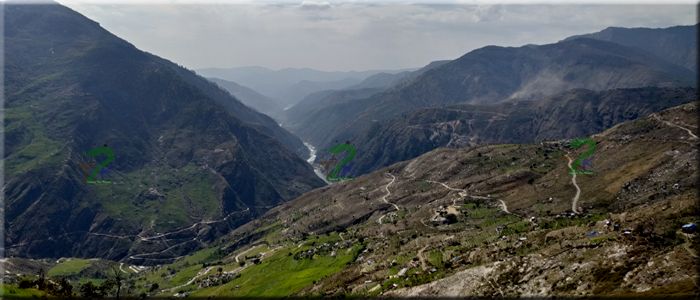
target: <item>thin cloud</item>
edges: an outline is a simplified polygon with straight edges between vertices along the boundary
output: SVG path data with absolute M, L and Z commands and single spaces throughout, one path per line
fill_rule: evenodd
M 489 45 L 515 46 L 556 42 L 568 36 L 598 31 L 610 26 L 631 27 L 662 27 L 696 24 L 695 5 L 504 5 L 496 4 L 472 5 L 427 3 L 417 4 L 406 4 L 323 1 L 297 1 L 286 3 L 180 5 L 164 4 L 144 5 L 69 3 L 70 7 L 99 22 L 105 28 L 143 49 L 172 60 L 191 68 L 259 65 L 273 68 L 308 67 L 325 70 L 346 70 L 389 69 L 421 66 L 435 60 L 456 58 L 474 49 Z

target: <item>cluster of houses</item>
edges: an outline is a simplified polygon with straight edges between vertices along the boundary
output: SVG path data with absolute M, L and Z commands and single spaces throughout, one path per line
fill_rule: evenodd
M 344 241 L 336 242 L 333 244 L 327 243 L 327 242 L 317 246 L 315 246 L 305 251 L 298 252 L 294 256 L 295 259 L 312 259 L 314 255 L 329 255 L 335 258 L 337 249 L 343 249 L 348 248 L 352 246 L 352 242 L 348 240 Z
M 435 210 L 435 214 L 431 217 L 430 221 L 432 225 L 438 226 L 436 225 L 451 224 L 457 222 L 458 216 L 460 213 L 456 207 L 452 206 L 439 206 L 437 210 Z

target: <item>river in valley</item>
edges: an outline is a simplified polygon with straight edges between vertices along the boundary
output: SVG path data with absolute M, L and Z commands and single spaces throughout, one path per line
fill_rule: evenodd
M 325 182 L 329 184 L 331 183 L 326 180 L 325 176 L 320 168 L 314 164 L 316 157 L 316 149 L 313 145 L 309 144 L 311 143 L 303 142 L 309 151 L 309 157 L 307 161 L 313 168 L 315 174 Z

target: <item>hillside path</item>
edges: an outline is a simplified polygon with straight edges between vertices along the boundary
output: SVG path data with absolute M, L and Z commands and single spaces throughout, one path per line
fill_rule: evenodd
M 385 189 L 387 193 L 382 197 L 382 201 L 388 204 L 390 204 L 394 206 L 394 207 L 397 211 L 401 209 L 395 204 L 387 201 L 389 200 L 385 199 L 392 194 L 391 193 L 389 189 L 389 186 L 395 182 L 396 178 L 393 174 L 389 173 L 385 173 L 391 176 L 392 178 L 391 182 L 388 183 L 385 187 Z
M 151 259 L 149 258 L 145 258 L 142 256 L 150 256 L 156 254 L 162 254 L 168 251 L 177 247 L 188 243 L 195 242 L 197 241 L 197 237 L 194 238 L 171 246 L 163 250 L 154 252 L 144 253 L 132 255 L 127 258 L 132 259 Z M 176 258 L 155 258 L 155 260 L 164 260 L 171 259 L 175 260 L 176 259 L 184 256 L 179 256 Z
M 199 272 L 195 276 L 185 283 L 174 287 L 162 290 L 160 291 L 162 292 L 166 292 L 178 289 L 185 286 L 192 284 L 196 280 L 201 277 L 205 275 L 212 269 L 218 266 L 211 266 Z
M 147 241 L 155 239 L 160 238 L 177 233 L 184 231 L 193 229 L 199 225 L 205 225 L 217 223 L 226 221 L 229 217 L 230 218 L 233 214 L 246 212 L 250 210 L 250 208 L 247 208 L 241 211 L 235 211 L 229 214 L 223 218 L 218 220 L 196 222 L 189 226 L 184 228 L 168 232 L 161 234 L 145 237 L 138 236 L 141 241 Z
M 467 196 L 467 191 L 464 189 L 453 188 L 442 182 L 427 180 L 427 182 L 440 184 L 441 185 L 449 190 L 454 191 L 458 191 L 460 196 L 465 197 L 463 196 Z
M 570 156 L 567 153 L 565 156 L 568 161 L 567 167 L 568 165 L 569 170 L 572 170 L 571 175 L 572 173 L 572 183 L 575 187 L 577 191 L 575 195 L 572 200 L 572 210 L 574 213 L 578 213 L 577 208 L 577 204 L 580 196 L 581 190 L 576 181 L 576 172 L 573 171 L 572 166 L 573 161 Z
M 506 203 L 504 201 L 499 199 L 501 206 L 502 210 L 506 213 L 511 214 L 511 213 L 508 209 Z
M 391 195 L 391 193 L 389 189 L 389 186 L 395 182 L 396 178 L 393 174 L 389 173 L 385 173 L 392 177 L 392 180 L 384 187 L 386 191 L 386 194 L 382 197 L 382 201 L 388 204 L 390 204 L 398 211 L 401 209 L 394 203 L 388 202 L 387 197 Z M 377 221 L 378 224 L 382 224 L 382 222 L 383 218 L 388 214 L 383 214 Z
M 687 128 L 668 121 L 661 119 L 659 115 L 654 113 L 653 115 L 652 113 L 652 117 L 661 122 L 669 126 L 676 127 L 686 131 L 691 137 L 691 139 L 698 139 L 698 135 L 697 137 L 691 130 Z
M 465 189 L 461 189 L 453 188 L 442 182 L 433 181 L 431 180 L 427 180 L 427 182 L 435 183 L 439 184 L 448 189 L 452 191 L 457 191 L 459 192 L 459 196 L 463 197 L 467 197 L 467 196 L 475 199 L 492 200 L 497 200 L 495 199 L 490 197 L 480 196 L 468 195 L 466 190 Z M 508 210 L 507 204 L 503 200 L 499 199 L 497 199 L 500 203 L 499 207 L 501 208 L 503 212 L 514 215 L 519 216 L 518 214 L 513 213 Z M 456 206 L 456 200 L 458 199 L 453 199 L 453 206 Z
M 263 245 L 258 245 L 248 248 L 247 250 L 243 251 L 235 256 L 234 259 L 236 263 L 239 263 L 239 258 L 240 256 L 245 254 L 258 247 Z M 301 247 L 301 246 L 303 243 L 304 242 L 300 243 L 298 247 L 297 248 Z

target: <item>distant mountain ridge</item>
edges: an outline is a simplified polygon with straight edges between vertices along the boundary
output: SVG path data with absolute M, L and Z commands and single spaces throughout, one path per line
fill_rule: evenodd
M 595 33 L 573 36 L 565 40 L 571 40 L 581 38 L 589 38 L 607 41 L 643 50 L 648 52 L 677 65 L 684 67 L 697 73 L 698 25 L 690 25 L 688 26 L 676 26 L 665 28 L 630 28 L 610 27 Z
M 365 99 L 385 91 L 392 89 L 398 89 L 409 84 L 423 73 L 449 62 L 450 61 L 434 61 L 425 66 L 414 71 L 404 71 L 396 74 L 386 73 L 381 73 L 370 76 L 358 84 L 345 89 L 335 90 L 328 90 L 317 92 L 310 94 L 289 109 L 284 111 L 283 118 L 285 122 L 284 127 L 303 136 L 307 136 L 303 132 L 315 131 L 311 128 L 304 128 L 304 124 L 309 120 L 314 118 L 315 113 L 322 111 L 327 108 L 346 102 L 357 100 Z
M 208 78 L 208 79 L 227 91 L 246 105 L 273 118 L 278 118 L 282 111 L 280 108 L 281 104 L 277 103 L 277 101 L 261 94 L 252 89 L 234 82 L 218 78 Z
M 249 67 L 217 68 L 204 68 L 196 70 L 199 74 L 209 77 L 214 77 L 236 82 L 252 89 L 264 95 L 275 99 L 281 103 L 284 108 L 292 106 L 311 93 L 325 90 L 346 88 L 359 83 L 369 76 L 382 72 L 393 73 L 406 70 L 397 70 L 393 71 L 385 70 L 351 71 L 321 71 L 308 68 L 288 68 L 276 70 L 255 66 Z

